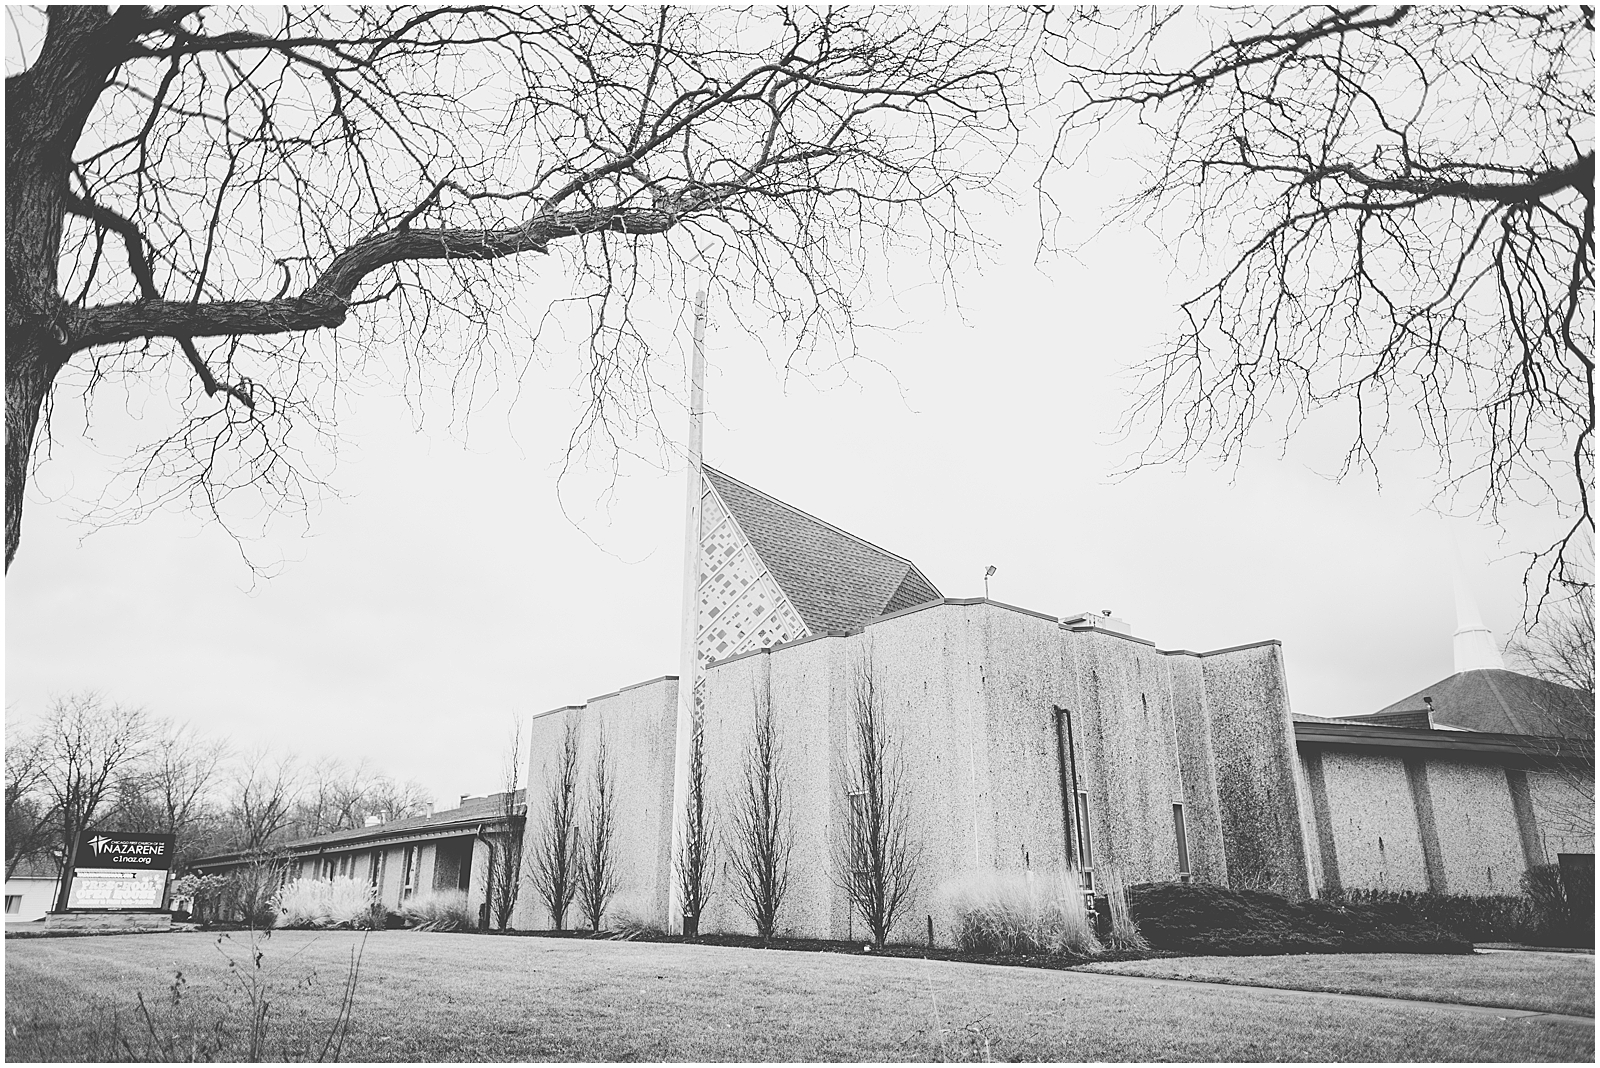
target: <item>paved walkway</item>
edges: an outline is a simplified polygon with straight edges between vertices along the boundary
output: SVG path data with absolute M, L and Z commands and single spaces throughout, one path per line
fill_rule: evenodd
M 1361 1003 L 1380 1008 L 1412 1008 L 1433 1011 L 1453 1012 L 1481 1017 L 1494 1017 L 1509 1021 L 1548 1020 L 1594 1028 L 1594 1017 L 1530 1010 L 1382 996 L 1305 990 L 1254 983 L 1226 982 L 1196 978 L 1175 978 L 1140 976 L 1116 972 L 1083 970 L 1078 973 L 1160 985 L 1192 987 L 1197 985 L 1239 987 L 1269 990 L 1302 999 Z

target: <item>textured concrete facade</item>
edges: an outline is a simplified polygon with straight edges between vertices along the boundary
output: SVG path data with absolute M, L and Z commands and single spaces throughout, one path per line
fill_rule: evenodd
M 1527 754 L 1516 751 L 1463 753 L 1451 746 L 1462 736 L 1429 731 L 1437 740 L 1435 746 L 1408 749 L 1383 745 L 1381 735 L 1343 746 L 1302 742 L 1300 756 L 1302 809 L 1311 856 L 1313 884 L 1320 889 L 1379 889 L 1477 895 L 1519 893 L 1522 873 L 1530 866 L 1555 862 L 1559 853 L 1593 853 L 1594 839 L 1593 807 L 1573 776 L 1539 769 Z
M 908 805 L 923 856 L 920 898 L 902 918 L 899 938 L 924 938 L 929 917 L 940 937 L 949 935 L 951 915 L 938 889 L 956 876 L 973 870 L 1053 870 L 1077 858 L 1074 793 L 1086 795 L 1092 869 L 1114 864 L 1128 883 L 1179 877 L 1174 806 L 1182 807 L 1191 877 L 1221 882 L 1231 870 L 1251 870 L 1256 883 L 1303 896 L 1310 888 L 1293 774 L 1280 768 L 1293 743 L 1276 643 L 1206 655 L 1160 652 L 1148 643 L 1102 630 L 1067 630 L 1056 619 L 992 603 L 946 601 L 879 619 L 858 632 L 820 637 L 723 662 L 707 671 L 704 731 L 710 792 L 724 821 L 751 735 L 758 694 L 766 693 L 781 737 L 795 838 L 791 884 L 778 928 L 796 934 L 842 938 L 861 934 L 831 876 L 845 817 L 845 780 L 852 697 L 861 674 L 870 671 L 880 708 L 900 749 Z M 701 921 L 703 930 L 750 931 L 725 875 Z M 1267 819 L 1226 811 L 1225 796 L 1286 807 L 1283 818 Z
M 523 854 L 527 860 L 550 816 L 550 784 L 557 771 L 568 723 L 578 729 L 578 823 L 581 828 L 594 780 L 599 742 L 603 731 L 608 751 L 616 802 L 615 856 L 618 866 L 618 890 L 607 911 L 608 922 L 631 916 L 658 923 L 666 916 L 669 885 L 672 789 L 678 679 L 668 676 L 592 699 L 585 705 L 558 709 L 532 718 Z M 525 873 L 512 925 L 527 930 L 552 926 L 549 911 Z M 567 926 L 578 926 L 575 906 L 567 913 Z
M 1478 893 L 1513 893 L 1527 865 L 1593 849 L 1593 823 L 1555 818 L 1576 809 L 1571 782 L 1488 751 L 1514 745 L 1506 736 L 1388 728 L 1335 723 L 1315 745 L 1291 717 L 1281 651 L 1276 641 L 1205 653 L 1170 651 L 1099 625 L 1082 625 L 987 601 L 944 600 L 877 618 L 858 630 L 833 632 L 722 660 L 704 670 L 702 718 L 708 797 L 719 845 L 714 888 L 700 922 L 701 931 L 754 933 L 727 865 L 730 824 L 759 705 L 769 702 L 779 741 L 785 801 L 794 835 L 789 887 L 776 925 L 780 934 L 846 939 L 865 934 L 834 879 L 846 825 L 853 706 L 860 680 L 868 677 L 898 753 L 913 839 L 921 848 L 919 895 L 901 914 L 893 939 L 950 939 L 954 917 L 944 887 L 970 871 L 1088 869 L 1102 886 L 1109 867 L 1127 884 L 1180 878 L 1304 897 L 1326 887 Z M 668 677 L 534 718 L 529 775 L 528 848 L 547 819 L 549 783 L 568 721 L 579 729 L 580 795 L 587 792 L 598 733 L 605 730 L 618 782 L 622 888 L 610 912 L 669 927 L 675 680 Z M 549 917 L 525 881 L 516 925 L 548 927 Z

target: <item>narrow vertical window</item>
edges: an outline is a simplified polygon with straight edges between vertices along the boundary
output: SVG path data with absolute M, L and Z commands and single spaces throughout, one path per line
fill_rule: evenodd
M 402 887 L 402 899 L 407 898 L 413 894 L 417 863 L 417 853 L 419 846 L 407 846 L 403 858 Z
M 1190 881 L 1191 873 L 1188 852 L 1185 819 L 1182 803 L 1174 803 L 1172 807 L 1173 813 L 1173 821 L 1178 861 L 1179 875 L 1180 881 L 1185 882 Z
M 1092 873 L 1093 861 L 1089 816 L 1089 797 L 1087 791 L 1079 791 L 1076 795 L 1076 803 L 1078 860 L 1084 876 L 1083 880 L 1085 889 L 1093 889 Z

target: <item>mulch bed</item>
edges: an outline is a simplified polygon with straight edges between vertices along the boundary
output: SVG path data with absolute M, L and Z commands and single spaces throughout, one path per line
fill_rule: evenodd
M 817 952 L 872 957 L 919 959 L 1064 970 L 1096 962 L 1147 959 L 1182 955 L 1163 951 L 1109 951 L 1095 956 L 1061 955 L 1012 955 L 972 953 L 953 948 L 911 944 L 893 944 L 878 948 L 862 942 L 824 939 L 776 937 L 767 941 L 755 936 L 727 934 L 700 935 L 688 937 L 651 932 L 620 934 L 611 932 L 531 930 L 508 930 L 504 931 L 474 932 L 494 936 L 610 940 L 716 946 L 795 952 Z
M 1474 951 L 1471 943 L 1421 917 L 1403 902 L 1373 902 L 1356 905 L 1313 899 L 1295 902 L 1273 893 L 1237 890 L 1205 884 L 1158 883 L 1135 886 L 1128 891 L 1129 910 L 1152 947 L 1192 955 L 1249 955 L 1376 952 L 1466 954 Z

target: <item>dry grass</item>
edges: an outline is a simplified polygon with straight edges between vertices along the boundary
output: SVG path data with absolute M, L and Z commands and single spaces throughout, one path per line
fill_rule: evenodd
M 969 873 L 942 886 L 939 893 L 949 902 L 956 916 L 956 939 L 963 950 L 975 953 L 1088 956 L 1101 950 L 1086 908 L 1079 871 L 1069 869 L 1063 872 L 983 871 Z
M 330 879 L 299 879 L 284 885 L 273 898 L 274 926 L 288 928 L 361 928 L 382 927 L 383 912 L 374 908 L 376 891 L 364 882 L 348 877 Z
M 1086 970 L 1145 976 L 1202 979 L 1209 981 L 1268 985 L 1293 989 L 1375 995 L 1593 1016 L 1595 1001 L 1595 957 L 1584 954 L 1517 953 L 1488 953 L 1471 955 L 1325 954 L 1243 957 L 1187 957 L 1087 965 Z
M 1592 1060 L 1594 1030 L 1549 1020 L 1505 1021 L 1444 1010 L 1309 1002 L 1301 995 L 1206 984 L 1177 988 L 1110 979 L 1092 974 L 926 961 L 630 942 L 390 932 L 373 933 L 366 944 L 344 1057 L 349 1060 L 397 1061 L 617 1060 L 871 1061 L 981 1058 L 1055 1060 L 1426 1060 Z M 193 933 L 138 937 L 17 940 L 6 945 L 7 1059 L 90 1059 L 108 1011 L 129 1012 L 138 992 L 160 994 L 183 969 L 193 998 L 211 996 L 224 982 L 210 937 Z M 313 982 L 280 987 L 274 1009 L 278 1038 L 291 1050 L 327 1031 L 338 1010 L 338 992 L 357 933 L 278 932 L 264 946 L 283 979 L 315 974 Z
M 476 920 L 464 890 L 438 890 L 414 895 L 401 902 L 398 910 L 407 926 L 422 931 L 466 931 L 476 927 Z

